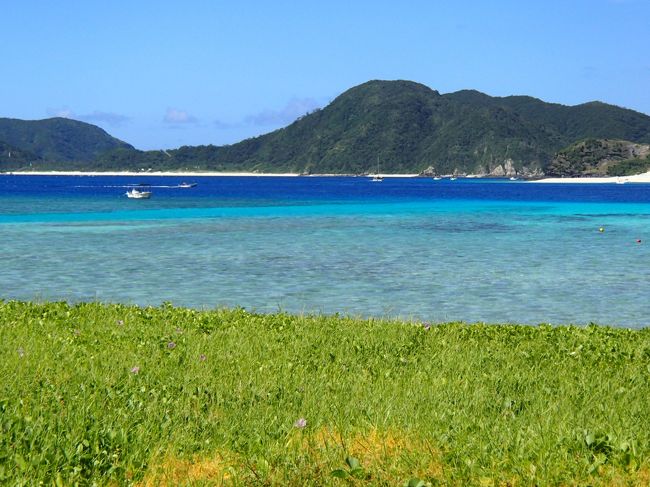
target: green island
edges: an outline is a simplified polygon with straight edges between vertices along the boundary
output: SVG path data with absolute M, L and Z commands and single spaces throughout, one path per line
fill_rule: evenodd
M 142 151 L 113 137 L 100 128 L 87 123 L 61 118 L 31 121 L 0 118 L 0 171 L 59 170 L 99 171 L 193 171 L 328 174 L 408 173 L 425 175 L 470 174 L 486 177 L 510 177 L 629 175 L 644 172 L 650 165 L 646 157 L 650 151 L 650 115 L 600 102 L 591 102 L 573 106 L 550 103 L 528 96 L 493 97 L 474 90 L 442 94 L 422 84 L 404 80 L 372 80 L 345 91 L 324 107 L 305 114 L 283 128 L 229 145 L 182 146 L 175 149 Z M 584 141 L 594 141 L 614 150 L 583 150 Z M 613 147 L 609 140 L 615 140 L 621 147 Z
M 631 330 L 602 326 L 500 325 L 455 323 L 435 324 L 334 316 L 294 316 L 281 313 L 266 315 L 239 309 L 202 311 L 171 306 L 149 307 L 93 303 L 76 304 L 0 301 L 0 485 L 389 485 L 649 485 L 650 479 L 650 329 Z

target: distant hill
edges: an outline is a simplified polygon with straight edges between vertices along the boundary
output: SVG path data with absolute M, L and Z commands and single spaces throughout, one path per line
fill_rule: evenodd
M 62 118 L 53 118 L 42 120 L 30 121 L 6 118 L 0 118 L 0 141 L 6 145 L 34 156 L 39 165 L 49 162 L 57 163 L 64 167 L 64 163 L 75 162 L 92 163 L 104 152 L 120 148 L 133 150 L 132 146 L 111 136 L 99 127 L 83 122 Z M 11 162 L 4 152 L 0 151 L 0 163 L 7 164 Z
M 399 173 L 477 173 L 503 176 L 517 173 L 527 175 L 542 174 L 559 150 L 582 139 L 600 137 L 622 139 L 638 142 L 650 142 L 650 116 L 597 101 L 573 107 L 547 103 L 528 96 L 494 97 L 469 90 L 443 95 L 421 84 L 408 81 L 370 81 L 345 92 L 323 109 L 307 114 L 285 128 L 228 146 L 182 147 L 173 151 L 135 154 L 123 151 L 111 154 L 112 162 L 121 165 L 138 159 L 152 167 L 222 170 L 250 170 L 264 172 L 337 173 L 371 173 L 377 171 Z
M 155 169 L 359 174 L 376 172 L 441 174 L 470 173 L 489 175 L 540 175 L 547 170 L 559 151 L 583 139 L 613 139 L 650 144 L 650 117 L 638 112 L 598 102 L 592 102 L 576 106 L 553 104 L 527 96 L 492 97 L 477 91 L 467 90 L 443 95 L 421 84 L 409 81 L 370 81 L 344 92 L 325 108 L 306 114 L 284 128 L 228 146 L 188 146 L 166 151 L 140 151 L 111 138 L 117 145 L 107 150 L 96 147 L 86 155 L 84 168 L 97 170 L 150 168 Z M 0 140 L 35 154 L 44 160 L 39 165 L 52 166 L 52 155 L 16 140 L 4 137 L 0 123 Z M 57 160 L 57 167 L 66 167 L 60 161 L 83 160 L 78 156 Z M 67 142 L 78 142 L 74 136 Z
M 573 144 L 557 153 L 547 168 L 546 173 L 551 176 L 622 176 L 650 171 L 650 145 L 633 143 L 628 141 L 603 139 L 588 139 Z

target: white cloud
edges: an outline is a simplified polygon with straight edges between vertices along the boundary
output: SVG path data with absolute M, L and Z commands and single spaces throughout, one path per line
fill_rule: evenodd
M 93 112 L 85 114 L 78 114 L 66 106 L 62 108 L 48 108 L 47 111 L 48 116 L 78 120 L 94 124 L 102 123 L 114 126 L 120 126 L 132 119 L 131 118 L 121 114 L 110 112 L 106 112 L 99 110 L 94 110 Z
M 81 115 L 78 118 L 81 120 L 91 123 L 105 123 L 112 126 L 120 126 L 129 121 L 130 117 L 123 115 L 115 113 L 109 112 L 105 112 L 96 110 L 89 114 Z
M 220 129 L 224 130 L 234 128 L 238 126 L 237 124 L 229 123 L 218 119 L 213 121 L 213 125 L 218 129 Z
M 249 124 L 261 126 L 276 125 L 282 125 L 287 124 L 321 106 L 314 98 L 292 98 L 281 110 L 264 110 L 256 114 L 247 116 L 244 121 Z
M 46 112 L 48 116 L 53 117 L 58 117 L 72 119 L 76 118 L 75 114 L 72 110 L 67 107 L 63 107 L 61 108 L 47 108 Z
M 194 124 L 199 121 L 195 117 L 191 115 L 186 111 L 173 108 L 168 108 L 163 119 L 165 123 L 176 125 L 190 124 Z

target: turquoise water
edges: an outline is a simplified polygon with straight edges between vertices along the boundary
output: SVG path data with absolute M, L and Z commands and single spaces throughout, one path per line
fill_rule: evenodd
M 638 327 L 650 324 L 650 185 L 637 185 L 580 188 L 529 183 L 469 182 L 442 187 L 429 180 L 387 180 L 379 185 L 362 178 L 234 178 L 205 178 L 194 191 L 154 187 L 154 197 L 147 201 L 131 201 L 122 196 L 128 181 L 116 178 L 22 178 L 0 177 L 0 249 L 4 261 L 0 273 L 0 295 L 3 299 L 98 301 L 159 305 L 164 301 L 194 307 L 238 306 L 262 312 L 279 311 L 405 318 L 437 322 L 450 320 L 537 323 L 596 323 Z M 150 179 L 162 186 L 174 185 L 167 178 Z

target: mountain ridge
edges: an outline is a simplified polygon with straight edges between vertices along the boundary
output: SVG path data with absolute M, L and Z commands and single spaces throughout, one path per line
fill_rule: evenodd
M 456 173 L 495 174 L 533 176 L 543 174 L 559 151 L 583 139 L 611 139 L 650 144 L 650 116 L 625 108 L 596 101 L 573 106 L 551 103 L 526 95 L 495 97 L 471 89 L 442 94 L 421 83 L 405 80 L 372 80 L 346 90 L 325 107 L 306 114 L 285 127 L 229 145 L 184 146 L 166 151 L 140 151 L 117 139 L 98 144 L 85 161 L 68 155 L 64 160 L 54 161 L 48 152 L 17 144 L 15 139 L 7 140 L 0 122 L 0 141 L 43 158 L 35 164 L 42 167 L 70 168 L 91 170 L 128 169 L 287 172 L 310 174 L 365 174 L 373 172 L 447 174 Z
M 104 129 L 85 122 L 59 117 L 55 117 L 39 120 L 25 120 L 9 118 L 0 118 L 0 141 L 19 150 L 33 154 L 38 161 L 75 162 L 81 161 L 86 162 L 95 160 L 101 153 L 121 147 L 135 150 L 132 146 L 108 134 Z

